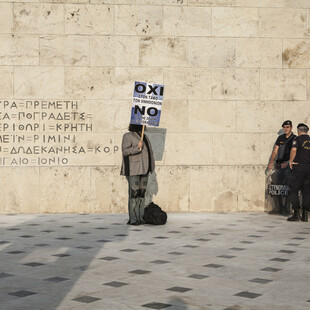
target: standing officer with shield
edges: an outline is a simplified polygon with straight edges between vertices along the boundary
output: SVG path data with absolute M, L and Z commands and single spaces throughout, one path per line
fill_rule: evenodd
M 284 133 L 277 138 L 268 166 L 269 171 L 274 167 L 275 171 L 272 177 L 273 181 L 273 184 L 279 185 L 283 185 L 288 186 L 290 182 L 291 174 L 291 170 L 288 163 L 291 149 L 293 141 L 296 136 L 292 133 L 292 123 L 289 119 L 283 122 L 282 126 Z M 283 196 L 278 194 L 275 198 L 278 205 L 279 213 L 286 216 L 290 214 L 290 195 Z

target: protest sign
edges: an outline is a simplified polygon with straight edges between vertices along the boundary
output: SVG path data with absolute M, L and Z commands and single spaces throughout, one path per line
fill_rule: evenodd
M 158 84 L 154 84 L 136 81 L 134 88 L 133 101 L 130 124 L 154 126 L 159 126 L 163 98 L 164 90 L 164 85 Z

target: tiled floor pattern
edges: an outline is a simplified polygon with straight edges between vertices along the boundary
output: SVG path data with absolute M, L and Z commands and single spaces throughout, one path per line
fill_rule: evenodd
M 169 214 L 168 223 L 164 226 L 126 226 L 127 215 L 104 214 L 80 215 L 0 215 L 0 310 L 100 309 L 105 310 L 144 309 L 192 310 L 204 309 L 209 310 L 310 310 L 310 223 L 289 223 L 282 216 L 263 214 Z

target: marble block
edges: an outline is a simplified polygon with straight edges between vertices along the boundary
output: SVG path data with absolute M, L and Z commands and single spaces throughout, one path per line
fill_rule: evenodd
M 187 42 L 186 38 L 180 37 L 144 37 L 140 39 L 139 60 L 139 64 L 142 66 L 164 66 L 168 67 L 179 66 L 185 66 L 187 63 Z
M 236 2 L 236 0 L 186 0 L 188 1 L 188 5 L 191 6 L 191 5 L 194 6 L 234 6 Z
M 164 165 L 209 165 L 213 163 L 213 159 L 212 140 L 213 139 L 212 134 L 208 133 L 185 133 L 181 134 L 177 133 L 169 133 L 168 131 L 166 138 L 164 157 Z
M 81 4 L 86 3 L 84 4 L 91 3 L 96 3 L 95 0 L 52 0 L 52 2 L 58 2 L 62 3 L 60 2 L 71 3 L 77 3 Z M 44 2 L 49 0 L 38 0 L 42 2 Z M 101 2 L 96 2 L 99 3 L 103 3 L 103 1 L 101 0 Z M 105 0 L 104 2 L 106 2 Z
M 89 39 L 85 36 L 40 36 L 40 65 L 47 65 L 82 66 L 88 65 L 89 61 Z
M 113 124 L 114 132 L 118 133 L 120 132 L 124 132 L 128 128 L 131 116 L 132 100 L 116 100 L 114 103 L 114 115 Z M 111 117 L 108 113 L 105 117 Z
M 239 166 L 237 172 L 238 176 L 237 177 L 238 204 L 237 208 L 238 212 L 259 212 L 264 209 L 265 195 L 264 196 L 266 178 L 265 171 L 264 167 L 258 166 Z
M 139 63 L 139 36 L 90 36 L 90 66 L 137 66 Z
M 162 34 L 162 29 L 163 11 L 161 6 L 149 6 L 143 5 L 139 6 L 131 5 L 115 5 L 115 34 L 120 35 L 158 35 Z
M 282 39 L 272 39 L 250 38 L 236 38 L 236 67 L 251 68 L 282 68 Z
M 14 35 L 9 39 L 10 49 L 11 47 L 10 53 L 5 55 L 4 57 L 6 64 L 19 65 L 39 65 L 40 60 L 39 59 L 39 39 L 37 36 L 29 35 Z
M 191 212 L 200 212 L 204 211 L 211 212 L 228 212 L 237 209 L 237 182 L 238 178 L 237 171 L 237 167 L 227 166 L 199 166 L 190 168 L 190 208 Z
M 1 208 L 0 213 L 35 213 L 39 211 L 39 179 L 39 169 L 32 167 L 1 167 L 0 172 L 0 185 L 2 189 L 1 198 Z
M 247 100 L 249 99 L 254 100 L 259 98 L 259 70 L 255 69 L 213 69 L 212 74 L 212 99 L 238 100 Z
M 263 100 L 306 100 L 306 70 L 294 69 L 261 69 L 260 74 L 260 98 Z
M 183 6 L 187 6 L 189 0 L 146 0 L 146 1 L 150 1 L 151 5 L 153 1 L 156 2 L 162 1 L 163 6 L 164 5 L 168 5 Z M 143 4 L 145 3 L 145 0 L 136 0 L 139 4 Z
M 45 34 L 64 34 L 64 8 L 63 4 L 37 3 L 14 3 L 14 31 L 22 33 Z
M 115 77 L 114 69 L 110 67 L 65 67 L 65 94 L 67 98 L 78 99 L 112 99 L 114 96 L 114 83 Z
M 276 140 L 280 134 L 283 134 L 283 131 L 281 125 L 283 124 L 279 124 L 279 130 L 274 132 L 275 133 L 262 133 L 260 137 L 261 141 L 261 152 L 260 157 L 261 163 L 266 169 L 268 164 L 274 147 Z
M 261 35 L 264 37 L 291 38 L 302 38 L 309 37 L 310 33 L 307 24 L 307 13 L 305 10 L 293 9 L 269 8 L 260 8 L 261 28 Z
M 277 132 L 281 126 L 285 117 L 283 115 L 283 101 L 237 101 L 237 132 Z
M 232 101 L 211 101 L 189 100 L 189 127 L 190 131 L 195 132 L 236 132 L 236 102 Z
M 164 83 L 165 87 L 164 100 L 167 99 L 211 99 L 211 69 L 207 68 L 198 68 L 164 68 Z
M 260 134 L 254 133 L 213 133 L 213 164 L 218 165 L 254 165 L 260 162 L 261 144 L 260 138 Z
M 284 39 L 283 42 L 283 52 L 282 56 L 283 62 L 283 67 L 286 68 L 310 68 L 310 40 L 308 39 Z
M 212 11 L 212 35 L 220 37 L 253 37 L 258 36 L 260 32 L 260 28 L 259 11 L 257 8 L 242 8 L 220 7 L 215 7 Z
M 65 34 L 87 34 L 96 35 L 94 34 L 108 35 L 112 34 L 114 30 L 113 25 L 113 6 L 106 5 L 74 4 L 67 4 L 65 7 Z
M 192 71 L 194 69 L 182 68 L 165 68 L 164 71 L 163 76 L 165 88 L 164 97 L 166 99 L 188 99 L 189 96 L 188 91 L 187 83 L 188 77 Z M 209 81 L 211 84 L 211 71 L 209 71 Z M 211 86 L 210 89 L 209 95 L 211 98 Z M 205 80 L 203 79 L 198 79 L 201 80 Z
M 93 132 L 100 133 L 104 132 L 108 132 L 112 133 L 114 132 L 115 124 L 116 110 L 121 113 L 121 109 L 117 106 L 115 100 L 90 100 L 92 101 L 87 101 L 88 105 L 88 111 L 92 116 Z
M 14 94 L 17 98 L 30 99 L 48 99 L 53 98 L 58 99 L 63 97 L 64 93 L 64 70 L 62 67 L 40 66 L 19 66 L 15 68 L 14 77 Z
M 270 8 L 275 7 L 283 7 L 283 1 L 287 1 L 285 0 L 258 0 L 260 1 L 254 0 L 236 0 L 236 6 L 245 7 L 266 7 Z
M 91 213 L 121 213 L 128 212 L 128 184 L 126 178 L 119 175 L 120 173 L 120 167 L 95 167 L 90 169 L 90 173 L 91 177 L 90 181 L 91 183 Z
M 284 7 L 293 8 L 297 8 L 310 9 L 310 2 L 307 0 L 284 0 Z
M 40 213 L 71 213 L 75 212 L 85 213 L 89 213 L 91 209 L 91 199 L 90 194 L 91 190 L 90 183 L 90 168 L 86 167 L 40 167 Z
M 0 82 L 1 95 L 0 95 L 2 99 L 11 98 L 13 97 L 13 69 L 12 67 L 4 66 L 0 66 L 0 73 L 1 77 Z
M 297 133 L 297 128 L 296 128 L 299 123 L 303 123 L 308 124 L 309 127 L 310 125 L 310 108 L 309 101 L 284 101 L 284 118 L 282 119 L 288 119 L 292 121 L 295 134 Z
M 187 100 L 170 100 L 168 99 L 163 102 L 162 113 L 160 123 L 160 128 L 166 128 L 168 132 L 172 133 L 181 132 L 188 132 L 189 114 L 189 105 Z
M 188 40 L 188 54 L 189 64 L 196 67 L 218 67 L 234 67 L 236 58 L 235 54 L 236 46 L 236 40 L 233 38 L 209 38 L 201 37 L 197 38 L 190 37 Z
M 13 4 L 11 3 L 0 3 L 0 33 L 10 33 L 13 29 L 14 20 L 13 13 Z
M 146 195 L 146 205 L 152 201 L 161 206 L 161 208 L 167 212 L 190 212 L 190 197 L 189 193 L 190 185 L 190 179 L 189 175 L 191 170 L 187 167 L 174 166 L 166 167 L 161 167 L 157 166 L 157 167 L 153 173 L 149 175 L 148 184 Z
M 124 5 L 162 5 L 164 1 L 165 0 L 81 0 L 84 1 L 88 1 L 91 3 L 97 4 L 101 4 L 104 2 L 105 4 Z M 174 4 L 181 0 L 167 0 L 169 1 L 165 1 L 165 4 Z M 74 0 L 69 0 L 72 1 L 76 1 Z M 183 0 L 185 1 L 187 1 L 187 0 Z
M 169 36 L 211 36 L 211 8 L 203 7 L 187 7 L 163 6 L 163 34 Z

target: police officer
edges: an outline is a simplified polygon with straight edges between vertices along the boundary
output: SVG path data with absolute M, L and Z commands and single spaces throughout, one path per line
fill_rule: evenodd
M 303 203 L 303 211 L 302 220 L 307 222 L 307 213 L 310 209 L 310 136 L 308 135 L 309 127 L 301 122 L 297 127 L 298 131 L 298 136 L 294 139 L 290 155 L 289 165 L 292 170 L 292 175 L 290 185 L 290 190 L 291 196 L 292 206 L 294 210 L 294 214 L 286 220 L 290 221 L 300 221 L 300 208 L 299 191 L 301 191 Z
M 288 163 L 290 157 L 290 153 L 293 141 L 296 136 L 292 133 L 292 123 L 289 119 L 283 122 L 282 126 L 284 133 L 277 138 L 268 166 L 269 171 L 274 167 L 275 171 L 273 175 L 273 184 L 282 185 L 289 185 L 290 181 L 291 174 L 291 170 Z M 283 202 L 283 196 L 275 196 L 276 200 L 279 204 L 279 213 L 288 216 L 290 213 L 290 197 L 286 195 Z

